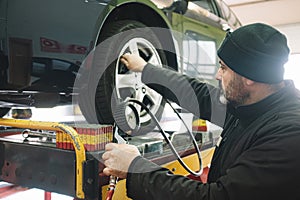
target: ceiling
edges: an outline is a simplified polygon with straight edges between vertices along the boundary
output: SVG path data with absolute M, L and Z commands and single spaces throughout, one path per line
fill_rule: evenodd
M 300 1 L 298 0 L 224 0 L 231 8 L 236 14 L 244 25 L 252 22 L 256 22 L 258 21 L 267 23 L 273 25 L 282 25 L 287 24 L 300 23 L 300 13 L 299 15 Z
M 240 20 L 243 25 L 256 22 L 261 22 L 269 24 L 274 26 L 282 32 L 287 35 L 292 53 L 300 53 L 300 14 L 299 10 L 300 6 L 300 0 L 224 0 L 237 16 Z

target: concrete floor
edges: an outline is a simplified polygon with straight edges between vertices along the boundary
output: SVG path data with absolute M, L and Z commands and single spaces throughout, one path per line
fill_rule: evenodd
M 4 197 L 2 197 L 0 195 L 0 199 L 7 200 L 44 200 L 44 197 L 45 193 L 43 190 L 32 188 L 34 189 L 26 189 L 18 187 L 6 192 L 10 194 L 5 196 L 5 191 L 3 191 L 2 190 L 0 194 Z M 55 193 L 51 193 L 51 200 L 73 200 L 73 197 L 68 196 Z M 4 187 L 5 187 L 12 185 L 4 182 L 0 182 L 0 189 Z

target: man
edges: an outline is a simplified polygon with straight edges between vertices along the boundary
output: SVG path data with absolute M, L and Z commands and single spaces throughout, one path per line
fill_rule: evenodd
M 173 175 L 165 169 L 141 157 L 135 147 L 129 145 L 107 144 L 103 159 L 106 166 L 104 173 L 108 175 L 114 175 L 123 178 L 127 178 L 127 195 L 134 199 L 170 199 L 225 200 L 267 200 L 300 199 L 300 130 L 300 94 L 291 81 L 283 80 L 284 65 L 288 58 L 289 50 L 286 37 L 275 29 L 265 24 L 257 23 L 242 27 L 227 35 L 218 51 L 218 55 L 220 59 L 220 67 L 216 75 L 221 84 L 221 90 L 224 94 L 226 118 L 223 126 L 222 139 L 221 143 L 217 146 L 212 160 L 207 185 L 181 176 Z M 152 80 L 165 80 L 163 87 L 151 86 L 159 92 L 163 93 L 163 88 L 172 89 L 176 84 L 180 85 L 186 79 L 195 92 L 199 103 L 200 117 L 214 122 L 213 113 L 217 107 L 224 107 L 216 96 L 222 93 L 208 85 L 189 77 L 178 74 L 169 70 L 155 67 L 135 55 L 126 54 L 120 59 L 131 71 L 142 72 L 142 80 L 146 83 Z M 189 91 L 182 90 L 178 99 L 184 98 L 189 99 Z M 188 102 L 182 101 L 181 106 L 188 107 Z

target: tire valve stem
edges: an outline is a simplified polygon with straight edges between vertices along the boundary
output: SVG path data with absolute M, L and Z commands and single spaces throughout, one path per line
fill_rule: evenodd
M 118 177 L 112 176 L 110 176 L 109 185 L 108 189 L 106 190 L 108 190 L 106 200 L 112 200 L 112 199 L 115 189 L 117 183 Z

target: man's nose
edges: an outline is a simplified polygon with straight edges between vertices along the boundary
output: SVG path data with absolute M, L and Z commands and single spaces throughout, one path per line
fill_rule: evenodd
M 215 76 L 216 81 L 217 80 L 221 80 L 222 78 L 222 73 L 220 68 L 219 68 Z

